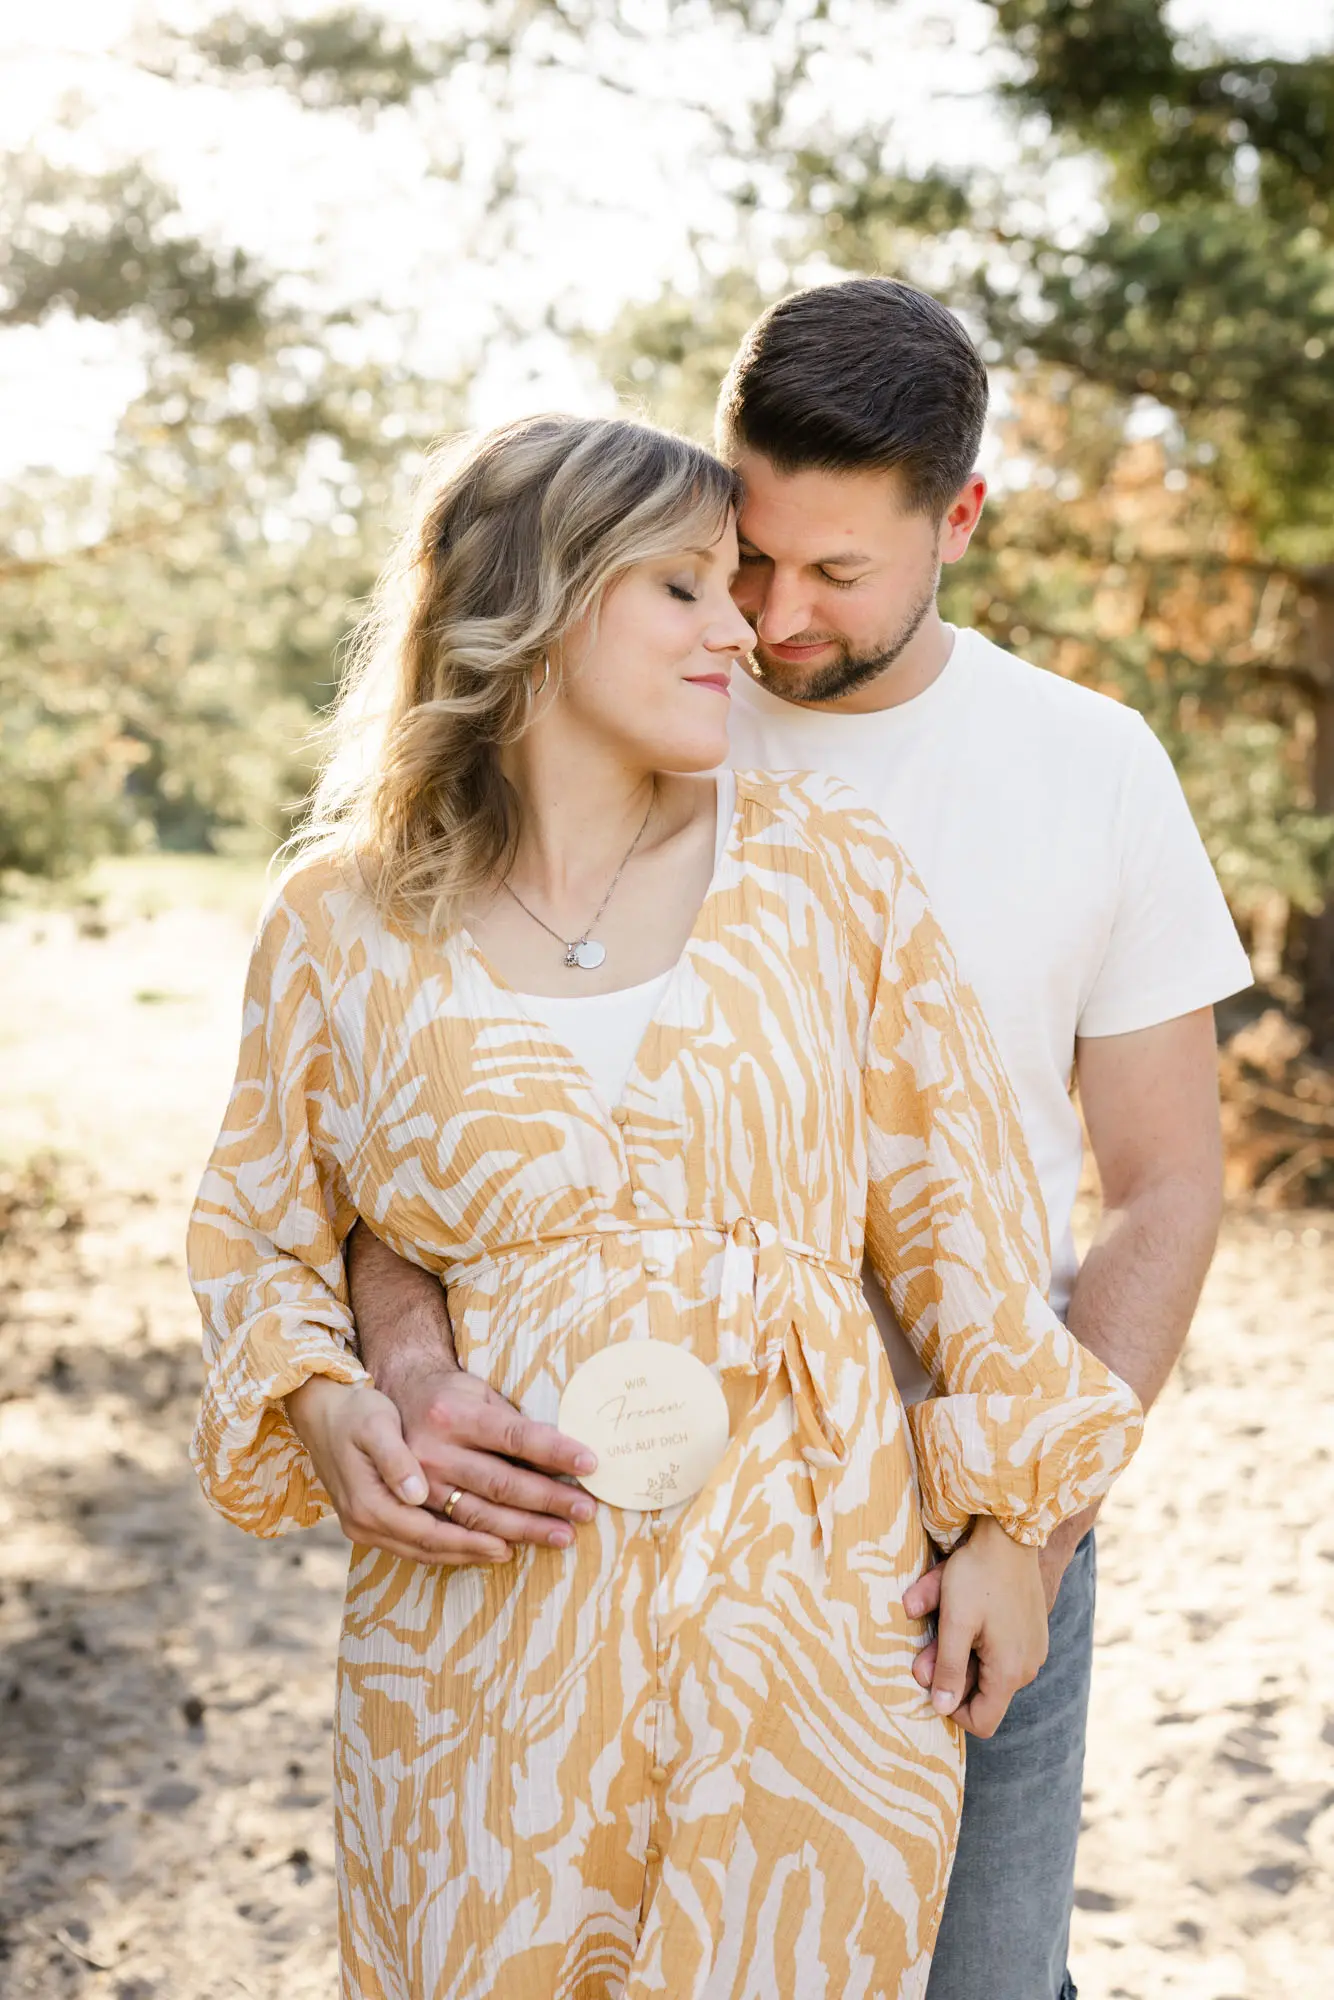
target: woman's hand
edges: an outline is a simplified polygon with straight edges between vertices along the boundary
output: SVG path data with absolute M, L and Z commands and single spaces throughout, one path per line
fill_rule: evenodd
M 1047 1607 L 1038 1551 L 1013 1542 L 994 1518 L 978 1517 L 965 1544 L 906 1590 L 903 1601 L 911 1617 L 923 1617 L 938 1609 L 937 1637 L 914 1662 L 914 1677 L 931 1691 L 933 1706 L 975 1736 L 990 1737 L 998 1727 L 1015 1692 L 1035 1678 L 1047 1655 Z
M 315 1375 L 284 1399 L 289 1419 L 309 1453 L 348 1540 L 418 1563 L 456 1565 L 505 1561 L 510 1547 L 498 1537 L 444 1521 L 423 1506 L 429 1490 L 425 1473 L 405 1442 L 395 1404 L 368 1383 L 345 1384 Z

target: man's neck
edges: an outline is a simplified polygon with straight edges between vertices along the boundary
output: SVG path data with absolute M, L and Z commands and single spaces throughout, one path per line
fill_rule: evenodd
M 820 702 L 803 702 L 767 675 L 760 683 L 766 691 L 798 708 L 813 712 L 852 715 L 877 713 L 908 703 L 927 691 L 944 671 L 953 651 L 956 634 L 942 619 L 934 606 L 898 657 L 877 678 L 836 699 Z

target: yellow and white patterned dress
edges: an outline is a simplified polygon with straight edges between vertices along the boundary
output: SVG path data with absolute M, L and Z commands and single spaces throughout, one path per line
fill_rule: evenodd
M 335 1752 L 344 2000 L 915 2000 L 923 1991 L 953 1850 L 963 1774 L 962 1733 L 935 1715 L 909 1670 L 926 1632 L 902 1610 L 901 1592 L 981 1512 L 1032 1544 L 1110 1485 L 1139 1439 L 1135 1397 L 1074 1341 L 1045 1304 L 1045 1223 L 1009 1091 L 977 1003 L 961 985 L 918 882 L 877 820 L 835 780 L 740 776 L 731 834 L 692 933 L 615 1108 L 458 931 L 438 945 L 387 924 L 333 861 L 308 863 L 288 878 L 264 920 L 249 979 L 238 1082 L 192 1220 L 190 1255 L 209 1365 L 194 1457 L 209 1499 L 234 1522 L 263 1536 L 315 1521 L 329 1506 L 280 1400 L 313 1372 L 360 1381 L 340 1246 L 357 1218 L 445 1284 L 460 1361 L 534 1417 L 551 1422 L 570 1373 L 604 1343 L 651 1336 L 685 1345 L 717 1372 L 729 1400 L 733 1439 L 705 1491 L 665 1513 L 599 1510 L 568 1551 L 523 1547 L 507 1565 L 445 1570 L 354 1550 L 340 1655 Z M 905 1416 L 859 1284 L 863 1242 L 940 1393 Z

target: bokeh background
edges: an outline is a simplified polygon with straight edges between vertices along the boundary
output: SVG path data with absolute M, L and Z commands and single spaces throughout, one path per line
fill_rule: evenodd
M 703 436 L 731 348 L 759 307 L 796 283 L 879 269 L 926 285 L 962 312 L 994 369 L 993 497 L 970 559 L 947 575 L 947 614 L 1141 709 L 1169 747 L 1254 960 L 1257 989 L 1220 1019 L 1231 1212 L 1194 1343 L 1109 1514 L 1075 1967 L 1086 2000 L 1250 2000 L 1334 1989 L 1327 1886 L 1334 1850 L 1329 1401 L 1334 1205 L 1334 18 L 1311 0 L 409 0 L 342 8 L 46 0 L 40 11 L 0 8 L 0 1259 L 0 1993 L 186 1999 L 332 1995 L 326 1721 L 343 1552 L 334 1532 L 258 1549 L 205 1516 L 182 1457 L 198 1363 L 178 1259 L 184 1211 L 226 1092 L 246 946 L 269 858 L 299 808 L 340 651 L 430 438 L 532 408 L 633 409 Z

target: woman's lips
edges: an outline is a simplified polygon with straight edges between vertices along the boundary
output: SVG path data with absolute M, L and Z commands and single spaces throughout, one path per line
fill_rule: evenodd
M 730 697 L 730 677 L 722 674 L 686 677 L 690 684 L 710 689 L 726 697 Z

